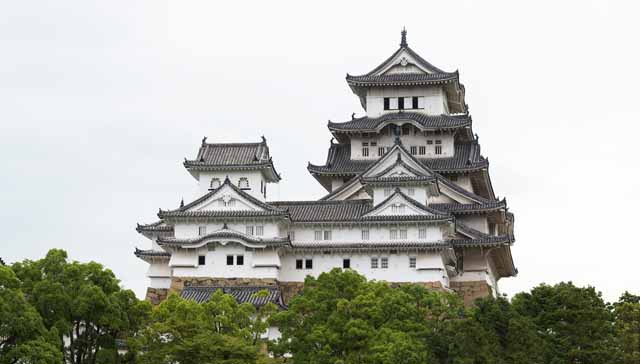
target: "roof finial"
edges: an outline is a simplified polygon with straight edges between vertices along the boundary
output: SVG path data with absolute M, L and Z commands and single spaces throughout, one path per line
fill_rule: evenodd
M 206 143 L 207 138 L 205 135 L 202 140 L 202 145 L 203 147 Z
M 401 41 L 400 46 L 403 47 L 408 47 L 407 40 L 406 41 L 406 36 L 407 32 L 405 27 L 403 27 L 403 29 L 401 33 Z
M 184 208 L 184 198 L 182 198 L 180 204 L 180 208 Z

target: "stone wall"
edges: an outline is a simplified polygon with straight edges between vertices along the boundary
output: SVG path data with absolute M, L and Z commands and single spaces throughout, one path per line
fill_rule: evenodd
M 282 298 L 285 305 L 288 305 L 293 298 L 302 290 L 304 286 L 304 282 L 279 282 L 278 286 L 279 285 Z
M 168 294 L 169 290 L 164 288 L 154 288 L 148 287 L 147 289 L 146 296 L 146 300 L 152 303 L 153 305 L 157 305 L 168 297 Z
M 171 284 L 169 290 L 171 292 L 175 292 L 179 294 L 185 286 L 216 286 L 220 287 L 243 286 L 277 286 L 278 284 L 277 280 L 273 279 L 247 278 L 221 278 L 199 277 L 172 277 Z
M 490 296 L 493 294 L 493 290 L 491 286 L 485 281 L 465 281 L 463 282 L 450 282 L 450 288 L 452 289 L 463 299 L 465 306 L 471 306 L 475 299 Z

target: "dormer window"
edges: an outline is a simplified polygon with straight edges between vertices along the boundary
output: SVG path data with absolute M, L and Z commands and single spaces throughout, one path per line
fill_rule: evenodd
M 210 182 L 210 189 L 216 189 L 220 187 L 221 183 L 219 178 L 212 178 Z
M 248 178 L 244 177 L 241 177 L 238 182 L 238 187 L 243 190 L 247 190 L 250 189 L 249 184 Z

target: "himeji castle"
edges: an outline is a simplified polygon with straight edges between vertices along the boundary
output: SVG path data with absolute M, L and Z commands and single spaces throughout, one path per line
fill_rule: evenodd
M 283 308 L 301 289 L 306 275 L 316 276 L 336 268 L 355 270 L 369 279 L 382 280 L 395 284 L 416 283 L 435 289 L 456 292 L 468 303 L 478 297 L 497 294 L 499 279 L 517 274 L 512 257 L 514 217 L 504 199 L 497 199 L 490 178 L 488 161 L 482 154 L 465 99 L 465 88 L 460 82 L 458 72 L 446 72 L 429 63 L 409 47 L 403 30 L 400 46 L 390 57 L 368 73 L 358 76 L 346 75 L 347 84 L 359 100 L 366 114 L 343 122 L 328 122 L 332 140 L 325 162 L 307 165 L 308 172 L 328 191 L 322 199 L 305 201 L 273 201 L 269 199 L 270 186 L 281 180 L 265 138 L 253 143 L 211 143 L 204 138 L 194 159 L 186 159 L 183 166 L 199 183 L 199 198 L 158 212 L 158 222 L 137 225 L 137 231 L 148 239 L 145 250 L 135 249 L 135 255 L 149 264 L 147 298 L 157 304 L 171 292 L 202 302 L 219 288 L 238 300 L 259 305 L 272 301 Z M 259 290 L 267 290 L 270 295 L 253 295 Z

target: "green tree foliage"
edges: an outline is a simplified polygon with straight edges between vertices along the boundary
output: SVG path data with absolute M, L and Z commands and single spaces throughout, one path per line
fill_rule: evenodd
M 618 359 L 617 341 L 614 332 L 614 322 L 611 307 L 602 300 L 601 294 L 592 287 L 583 288 L 577 287 L 570 282 L 551 286 L 543 284 L 535 288 L 529 293 L 521 293 L 515 296 L 512 302 L 514 309 L 522 316 L 528 318 L 542 336 L 545 343 L 544 362 L 553 364 L 560 363 L 575 363 L 594 364 L 617 363 Z
M 43 260 L 18 262 L 12 267 L 22 284 L 22 289 L 28 301 L 42 319 L 45 327 L 58 333 L 57 343 L 65 358 L 65 362 L 76 364 L 111 362 L 118 359 L 116 352 L 116 339 L 134 332 L 143 324 L 150 310 L 150 305 L 145 302 L 140 302 L 131 291 L 119 288 L 119 282 L 111 271 L 94 262 L 86 263 L 68 262 L 66 252 L 54 249 L 50 251 Z
M 256 309 L 251 304 L 238 304 L 232 296 L 223 294 L 222 291 L 216 291 L 208 302 L 201 304 L 188 300 L 184 300 L 173 294 L 153 310 L 150 324 L 138 333 L 137 338 L 130 340 L 130 347 L 140 353 L 136 363 L 145 364 L 162 364 L 166 363 L 195 364 L 219 363 L 224 364 L 256 363 L 259 359 L 266 360 L 260 352 L 259 343 L 255 336 L 255 331 L 265 331 L 256 325 L 254 318 L 257 314 Z
M 614 312 L 616 320 L 616 326 L 615 324 L 616 333 L 620 341 L 620 345 L 622 357 L 622 363 L 627 364 L 640 364 L 640 296 L 632 295 L 626 291 L 621 297 L 618 302 L 614 304 Z
M 0 364 L 30 363 L 56 364 L 62 362 L 62 355 L 58 348 L 55 332 L 46 330 L 41 318 L 37 311 L 28 304 L 23 293 L 20 288 L 20 282 L 13 271 L 8 267 L 0 265 Z

